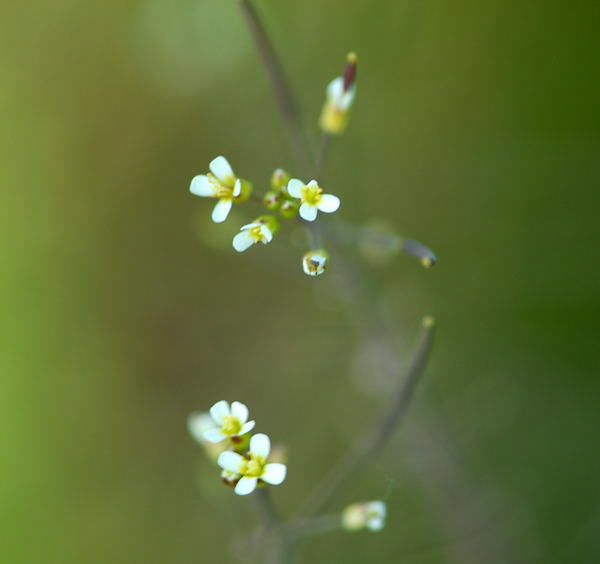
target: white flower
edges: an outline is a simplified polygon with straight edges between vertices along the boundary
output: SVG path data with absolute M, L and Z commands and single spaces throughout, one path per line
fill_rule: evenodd
M 231 408 L 227 401 L 219 401 L 210 408 L 210 416 L 212 420 L 212 426 L 202 431 L 202 435 L 204 439 L 212 443 L 217 443 L 231 437 L 235 437 L 246 434 L 253 429 L 255 425 L 255 421 L 248 421 L 248 408 L 243 404 L 236 401 L 232 402 Z
M 231 451 L 225 451 L 218 457 L 218 464 L 224 469 L 241 477 L 235 488 L 235 492 L 239 495 L 246 495 L 252 492 L 257 486 L 259 480 L 274 485 L 279 485 L 284 481 L 286 474 L 286 465 L 279 463 L 267 463 L 270 450 L 270 441 L 268 436 L 264 434 L 256 434 L 250 439 L 249 451 L 246 457 Z
M 242 226 L 239 232 L 233 239 L 232 245 L 236 251 L 240 252 L 244 251 L 254 244 L 261 242 L 265 244 L 269 243 L 272 240 L 273 234 L 270 228 L 262 223 L 256 222 Z
M 378 531 L 382 530 L 385 524 L 386 510 L 386 504 L 382 501 L 373 501 L 369 502 L 353 504 L 345 509 L 342 514 L 342 524 L 344 528 L 350 531 L 354 531 L 366 528 L 372 531 Z
M 237 473 L 229 471 L 230 470 L 222 470 L 221 475 L 222 480 L 228 485 L 232 484 L 238 480 L 240 479 L 240 477 Z
M 310 276 L 317 276 L 324 273 L 328 266 L 329 257 L 325 250 L 318 250 L 316 251 L 310 251 L 303 256 L 302 263 L 304 273 Z
M 204 175 L 198 175 L 193 178 L 190 185 L 190 192 L 198 196 L 207 197 L 220 198 L 215 206 L 212 213 L 212 220 L 216 223 L 221 223 L 226 219 L 231 209 L 233 200 L 241 194 L 241 180 L 236 177 L 231 167 L 226 158 L 222 156 L 218 156 L 211 162 L 209 166 L 211 173 Z
M 306 186 L 300 179 L 291 179 L 288 184 L 287 189 L 289 195 L 301 201 L 299 212 L 300 216 L 307 221 L 314 221 L 317 216 L 317 210 L 327 213 L 335 212 L 340 207 L 340 201 L 338 197 L 330 194 L 323 194 L 323 190 L 319 186 L 316 180 L 311 180 Z

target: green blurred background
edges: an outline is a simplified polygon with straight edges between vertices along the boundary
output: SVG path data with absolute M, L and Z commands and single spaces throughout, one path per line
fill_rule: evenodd
M 364 343 L 334 285 L 337 269 L 311 280 L 300 271 L 301 246 L 284 238 L 239 256 L 228 248 L 230 238 L 252 211 L 239 213 L 217 230 L 227 242 L 221 250 L 209 220 L 212 203 L 188 195 L 189 180 L 219 154 L 226 154 L 238 172 L 262 189 L 275 166 L 294 169 L 285 133 L 266 78 L 234 0 L 167 0 L 84 2 L 3 2 L 0 29 L 1 273 L 1 562 L 53 564 L 233 562 L 230 539 L 253 528 L 256 520 L 251 504 L 222 487 L 186 431 L 186 415 L 222 399 L 246 401 L 261 430 L 289 446 L 289 479 L 272 493 L 287 514 L 382 405 L 395 377 L 376 332 Z M 433 246 L 441 261 L 430 271 L 405 255 L 374 271 L 384 301 L 374 300 L 398 323 L 397 342 L 401 362 L 406 363 L 421 315 L 433 314 L 440 324 L 434 358 L 406 421 L 383 454 L 334 499 L 332 512 L 360 499 L 385 499 L 390 513 L 383 533 L 333 534 L 303 544 L 300 562 L 551 563 L 600 561 L 599 435 L 597 325 L 600 273 L 596 256 L 599 164 L 598 2 L 441 1 L 389 0 L 369 2 L 256 0 L 302 101 L 307 124 L 314 130 L 327 82 L 339 73 L 349 49 L 359 53 L 359 90 L 349 131 L 332 145 L 322 183 L 344 201 L 340 217 L 357 225 L 376 217 Z

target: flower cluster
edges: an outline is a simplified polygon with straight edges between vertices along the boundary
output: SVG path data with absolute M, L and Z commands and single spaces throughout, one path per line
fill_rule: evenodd
M 271 177 L 271 188 L 258 201 L 271 212 L 278 212 L 281 218 L 290 219 L 298 216 L 305 221 L 312 222 L 316 220 L 318 212 L 333 213 L 340 207 L 340 199 L 332 194 L 325 193 L 316 180 L 311 180 L 306 184 L 298 178 L 292 178 L 284 169 L 276 169 Z M 240 203 L 249 199 L 252 192 L 252 184 L 236 175 L 225 157 L 219 155 L 209 163 L 209 173 L 195 176 L 190 183 L 190 192 L 197 196 L 214 198 L 218 200 L 212 212 L 212 220 L 217 223 L 223 223 L 227 218 L 234 203 Z M 260 216 L 240 228 L 240 232 L 233 237 L 232 246 L 239 253 L 258 243 L 267 244 L 271 242 L 275 234 L 279 229 L 279 221 L 273 214 Z M 313 277 L 324 272 L 325 266 L 307 271 L 305 258 L 302 270 Z M 321 252 L 321 257 L 327 255 Z
M 258 433 L 249 438 L 248 433 L 255 427 L 255 421 L 249 419 L 248 408 L 242 403 L 235 401 L 230 404 L 226 401 L 219 401 L 210 408 L 209 413 L 192 413 L 188 419 L 188 428 L 192 437 L 205 447 L 210 456 L 215 458 L 222 470 L 221 477 L 224 483 L 233 487 L 237 495 L 247 495 L 263 484 L 279 485 L 284 481 L 287 469 L 283 463 L 268 461 L 271 453 L 270 439 L 266 434 Z M 221 447 L 217 454 L 213 449 L 214 444 Z

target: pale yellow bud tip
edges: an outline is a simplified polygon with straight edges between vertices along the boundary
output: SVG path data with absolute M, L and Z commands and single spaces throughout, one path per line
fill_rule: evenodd
M 431 316 L 425 316 L 422 321 L 422 325 L 424 328 L 429 329 L 433 328 L 436 324 L 435 319 Z
M 353 52 L 349 52 L 347 56 L 347 62 L 356 64 L 358 59 L 357 54 Z

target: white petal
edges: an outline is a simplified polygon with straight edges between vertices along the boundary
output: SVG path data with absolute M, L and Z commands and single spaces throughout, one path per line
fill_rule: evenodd
M 299 210 L 299 214 L 304 220 L 309 221 L 314 221 L 317 216 L 317 208 L 305 202 L 300 206 Z
M 374 531 L 379 531 L 383 529 L 384 527 L 384 519 L 380 517 L 375 517 L 377 518 L 372 518 L 368 520 L 367 525 L 366 525 L 369 530 Z
M 231 405 L 231 414 L 238 418 L 238 419 L 242 425 L 248 420 L 248 409 L 246 405 L 238 401 L 234 401 Z
M 246 495 L 251 493 L 256 488 L 257 482 L 257 477 L 242 477 L 236 486 L 234 490 L 236 494 L 241 495 Z
M 240 195 L 241 191 L 241 181 L 238 179 L 236 179 L 233 190 L 233 195 L 234 197 L 238 197 Z
M 242 435 L 247 433 L 253 429 L 255 425 L 255 422 L 256 421 L 252 420 L 245 423 L 238 434 Z
M 241 467 L 245 462 L 245 459 L 240 455 L 234 452 L 230 451 L 223 451 L 219 456 L 217 462 L 220 467 L 224 469 L 238 474 Z
M 266 459 L 268 457 L 270 450 L 270 439 L 266 434 L 260 433 L 253 436 L 250 441 L 249 449 L 251 453 L 255 455 L 260 456 Z
M 214 404 L 210 409 L 210 414 L 213 419 L 218 426 L 222 425 L 224 417 L 230 414 L 230 410 L 228 402 L 223 400 Z
M 293 178 L 289 182 L 287 188 L 288 194 L 294 198 L 300 198 L 302 189 L 306 186 L 304 184 L 301 180 Z
M 246 231 L 242 231 L 233 237 L 232 245 L 235 250 L 239 252 L 243 252 L 255 243 L 254 238 Z
M 213 210 L 212 215 L 212 220 L 216 223 L 220 223 L 224 221 L 227 217 L 232 206 L 232 200 L 223 198 L 218 201 Z
M 192 180 L 190 186 L 190 192 L 198 196 L 206 197 L 210 197 L 214 196 L 215 190 L 215 185 L 209 181 L 208 176 L 204 175 L 196 175 Z
M 344 85 L 344 81 L 342 77 L 337 77 L 328 84 L 327 91 L 327 95 L 331 98 L 336 101 L 341 97 L 344 91 L 343 89 Z
M 262 234 L 264 238 L 263 243 L 270 243 L 273 237 L 272 231 L 265 225 L 261 225 L 261 234 Z
M 189 433 L 197 442 L 204 442 L 204 432 L 214 427 L 215 425 L 213 419 L 208 413 L 200 412 L 194 412 L 188 416 L 187 424 Z
M 333 213 L 339 208 L 340 204 L 340 200 L 338 197 L 331 194 L 323 194 L 320 201 L 317 206 L 320 211 L 327 213 Z
M 209 167 L 211 171 L 219 180 L 228 185 L 232 185 L 234 177 L 234 173 L 231 167 L 226 158 L 222 156 L 219 156 L 214 159 L 210 163 Z
M 252 229 L 252 228 L 261 226 L 263 224 L 257 223 L 252 223 L 244 225 L 240 229 L 240 231 Z
M 382 501 L 373 501 L 366 504 L 366 509 L 368 513 L 374 513 L 381 517 L 386 517 L 386 504 Z
M 356 87 L 354 84 L 348 91 L 343 93 L 339 100 L 339 108 L 342 110 L 347 111 L 351 106 L 355 97 Z
M 206 430 L 203 432 L 203 436 L 206 441 L 213 443 L 217 443 L 222 441 L 227 438 L 221 431 L 219 427 L 214 427 L 211 429 Z
M 278 485 L 282 483 L 286 476 L 286 465 L 279 463 L 270 463 L 265 466 L 265 469 L 261 479 L 266 482 L 274 485 Z
M 313 179 L 306 185 L 309 187 L 318 187 L 318 183 L 317 181 Z

